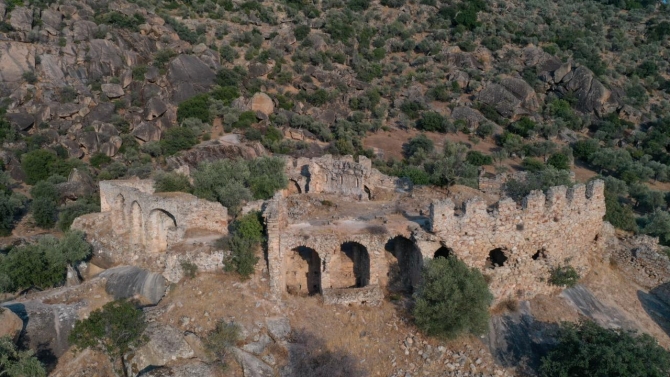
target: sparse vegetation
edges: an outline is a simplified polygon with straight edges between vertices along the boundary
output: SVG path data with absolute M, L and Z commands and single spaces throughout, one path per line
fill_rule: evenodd
M 553 285 L 564 287 L 571 287 L 575 286 L 578 282 L 580 278 L 578 273 L 572 266 L 568 265 L 563 266 L 555 267 L 551 269 L 550 274 L 549 283 Z
M 259 259 L 257 255 L 262 242 L 264 242 L 264 238 L 262 221 L 260 217 L 260 213 L 253 212 L 239 218 L 231 224 L 230 234 L 222 239 L 218 241 L 219 246 L 230 253 L 224 261 L 226 271 L 235 271 L 244 279 L 248 279 L 253 273 L 256 265 Z
M 20 350 L 8 336 L 0 337 L 0 375 L 10 377 L 46 377 L 47 373 L 44 367 L 35 356 L 33 350 Z

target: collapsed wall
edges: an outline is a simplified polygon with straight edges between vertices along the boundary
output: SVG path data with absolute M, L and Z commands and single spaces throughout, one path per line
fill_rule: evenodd
M 227 209 L 217 202 L 207 201 L 186 193 L 173 192 L 169 193 L 154 193 L 154 181 L 150 180 L 128 179 L 130 180 L 100 181 L 101 212 L 78 217 L 73 223 L 72 228 L 84 231 L 95 249 L 92 263 L 99 267 L 108 268 L 118 265 L 131 263 L 140 267 L 164 274 L 171 280 L 178 280 L 179 274 L 175 274 L 175 269 L 179 269 L 179 260 L 184 259 L 184 255 L 178 258 L 172 253 L 165 253 L 188 241 L 192 245 L 186 249 L 196 250 L 202 242 L 228 234 L 228 218 Z M 221 265 L 222 255 L 198 255 L 192 251 L 189 257 L 206 271 Z
M 358 200 L 382 200 L 390 197 L 395 190 L 408 185 L 404 180 L 384 175 L 372 167 L 371 160 L 363 156 L 358 156 L 358 162 L 351 156 L 343 156 L 335 159 L 331 154 L 316 158 L 287 158 L 286 165 L 286 173 L 291 183 L 288 191 L 293 194 L 306 193 L 319 194 L 317 193 L 334 194 L 354 198 Z
M 567 265 L 574 267 L 582 276 L 589 270 L 592 262 L 602 257 L 605 240 L 609 235 L 603 221 L 605 213 L 604 183 L 598 179 L 586 185 L 578 184 L 569 189 L 563 186 L 549 188 L 546 195 L 539 191 L 532 192 L 520 205 L 507 197 L 489 209 L 483 199 L 477 198 L 465 202 L 463 211 L 456 211 L 452 200 L 434 201 L 430 207 L 429 226 L 422 230 L 417 219 L 391 219 L 386 215 L 370 220 L 354 220 L 290 224 L 285 195 L 309 192 L 355 195 L 360 201 L 369 199 L 360 191 L 373 182 L 392 182 L 391 178 L 372 180 L 350 157 L 335 161 L 330 155 L 326 159 L 294 160 L 292 171 L 301 171 L 305 186 L 313 190 L 279 193 L 268 203 L 264 215 L 268 229 L 268 263 L 271 291 L 279 299 L 284 293 L 305 294 L 322 294 L 326 302 L 375 302 L 378 294 L 395 284 L 411 292 L 420 283 L 420 270 L 425 259 L 452 255 L 483 272 L 497 301 L 509 298 L 529 299 L 538 294 L 555 292 L 558 288 L 549 284 L 552 269 Z M 399 275 L 394 284 L 394 275 Z

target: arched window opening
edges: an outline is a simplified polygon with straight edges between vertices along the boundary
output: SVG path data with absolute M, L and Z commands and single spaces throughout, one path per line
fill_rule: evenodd
M 489 256 L 486 260 L 486 264 L 487 268 L 493 269 L 495 268 L 504 266 L 504 265 L 508 258 L 505 253 L 503 248 L 497 248 L 489 251 Z
M 370 259 L 367 249 L 362 245 L 356 242 L 346 242 L 341 245 L 340 252 L 335 255 L 332 260 L 330 269 L 331 273 L 331 288 L 337 288 L 366 287 L 370 282 Z
M 433 257 L 436 258 L 440 257 L 445 258 L 447 258 L 453 255 L 453 251 L 452 249 L 445 246 L 443 246 L 436 250 Z

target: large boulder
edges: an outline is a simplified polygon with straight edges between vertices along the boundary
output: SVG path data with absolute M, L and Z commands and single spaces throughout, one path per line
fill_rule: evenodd
M 156 97 L 152 97 L 146 104 L 143 116 L 146 121 L 150 121 L 155 119 L 159 117 L 164 114 L 167 110 L 167 106 L 160 98 Z
M 288 337 L 292 330 L 288 318 L 284 317 L 272 317 L 266 318 L 266 322 L 267 328 L 269 333 L 275 341 L 279 342 L 284 340 Z
M 187 359 L 195 357 L 194 352 L 186 341 L 182 332 L 174 327 L 157 323 L 150 323 L 143 334 L 148 338 L 148 342 L 125 356 L 125 363 L 127 370 L 129 376 L 135 376 L 142 371 L 149 367 L 159 367 L 167 365 L 171 361 L 181 359 Z
M 60 65 L 60 60 L 57 55 L 49 54 L 45 54 L 40 57 L 41 61 L 39 67 L 40 72 L 43 77 L 45 82 L 48 82 L 52 85 L 56 87 L 62 87 L 66 85 L 65 79 L 65 75 Z
M 122 50 L 110 40 L 98 39 L 90 40 L 90 48 L 88 54 L 90 56 L 89 71 L 89 76 L 118 76 L 122 73 L 126 66 L 126 62 L 124 54 Z
M 8 84 L 17 84 L 22 82 L 22 76 L 25 72 L 33 70 L 35 66 L 35 48 L 33 44 L 28 44 L 17 42 L 0 42 L 0 82 Z
M 102 91 L 108 98 L 113 99 L 121 97 L 124 95 L 124 91 L 121 85 L 119 84 L 102 84 L 101 87 Z
M 107 279 L 105 287 L 106 291 L 116 299 L 134 298 L 138 299 L 145 304 L 155 305 L 161 300 L 165 293 L 167 287 L 166 280 L 162 275 L 155 273 L 133 266 L 121 266 L 106 270 L 98 276 Z
M 61 25 L 62 19 L 63 17 L 61 13 L 52 9 L 47 8 L 41 12 L 40 18 L 44 26 L 50 27 L 56 30 L 61 30 Z
M 504 78 L 499 84 L 493 83 L 488 84 L 479 94 L 478 99 L 482 102 L 494 107 L 500 114 L 506 117 L 514 117 L 518 115 L 528 114 L 537 111 L 540 105 L 535 92 L 523 79 L 513 78 Z
M 161 129 L 150 123 L 142 122 L 132 131 L 132 135 L 141 140 L 145 142 L 156 141 L 160 140 L 161 134 L 162 134 Z
M 214 81 L 215 73 L 210 67 L 194 55 L 181 55 L 178 56 L 169 63 L 167 78 L 173 88 L 173 95 L 172 99 L 176 104 L 201 93 L 208 91 Z
M 84 41 L 88 40 L 92 38 L 95 31 L 97 31 L 98 27 L 96 23 L 91 21 L 82 20 L 78 20 L 73 23 L 73 33 L 74 41 L 77 42 Z
M 19 340 L 20 344 L 37 352 L 38 356 L 48 363 L 55 361 L 54 359 L 64 354 L 69 347 L 68 336 L 78 318 L 78 312 L 85 305 L 81 302 L 74 304 L 47 304 L 35 301 L 2 304 L 22 319 L 25 326 Z
M 271 377 L 275 376 L 273 368 L 264 362 L 252 355 L 244 351 L 237 348 L 233 348 L 233 353 L 238 363 L 242 366 L 245 377 Z
M 14 30 L 24 32 L 28 32 L 32 30 L 33 14 L 32 10 L 26 7 L 15 7 L 10 14 L 10 18 L 9 22 Z
M 615 111 L 619 105 L 618 101 L 612 96 L 612 92 L 601 83 L 589 69 L 583 66 L 579 66 L 564 77 L 562 80 L 565 84 L 565 89 L 574 93 L 577 98 L 576 108 L 581 111 L 587 113 L 595 113 L 599 116 Z
M 451 115 L 454 120 L 463 120 L 467 123 L 468 127 L 473 129 L 477 127 L 481 123 L 486 121 L 486 117 L 477 110 L 469 107 L 455 107 Z
M 264 93 L 258 92 L 253 95 L 250 102 L 251 110 L 254 111 L 258 111 L 266 115 L 271 115 L 274 111 L 274 104 L 272 100 L 268 95 Z
M 8 309 L 0 307 L 0 337 L 9 336 L 14 342 L 18 341 L 21 332 L 23 327 L 23 322 L 20 317 Z
M 34 125 L 35 119 L 33 115 L 23 112 L 17 113 L 8 113 L 5 115 L 6 119 L 10 122 L 10 124 L 14 129 L 19 131 L 23 131 L 27 130 Z

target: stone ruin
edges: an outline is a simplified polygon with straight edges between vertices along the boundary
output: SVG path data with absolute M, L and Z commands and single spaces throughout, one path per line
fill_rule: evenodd
M 267 204 L 264 213 L 268 236 L 268 265 L 272 294 L 279 299 L 284 294 L 322 294 L 326 303 L 378 303 L 392 286 L 410 292 L 418 287 L 423 259 L 453 255 L 483 272 L 496 299 L 529 299 L 538 294 L 555 292 L 558 288 L 548 283 L 551 269 L 570 264 L 582 275 L 589 271 L 592 260 L 603 253 L 606 228 L 602 219 L 605 214 L 604 184 L 601 180 L 592 181 L 588 185 L 578 184 L 569 189 L 563 186 L 549 188 L 547 195 L 535 190 L 519 205 L 508 197 L 489 207 L 480 197 L 465 201 L 463 208 L 456 208 L 450 199 L 433 201 L 428 212 L 415 217 L 390 211 L 387 199 L 397 191 L 404 191 L 403 181 L 382 175 L 363 156 L 357 164 L 350 156 L 339 160 L 326 156 L 319 159 L 298 159 L 289 164 L 289 176 L 297 187 L 275 195 Z M 292 218 L 292 199 L 305 193 L 328 193 L 358 199 L 363 207 L 369 201 L 380 203 L 371 207 L 367 217 L 351 218 L 334 216 L 326 220 Z
M 372 167 L 370 159 L 360 157 L 358 163 L 350 156 L 337 158 L 328 155 L 318 158 L 287 158 L 286 171 L 291 184 L 261 206 L 266 223 L 268 240 L 267 263 L 271 293 L 279 300 L 285 293 L 301 295 L 320 294 L 326 303 L 379 303 L 387 292 L 397 291 L 412 292 L 420 283 L 422 266 L 425 259 L 452 255 L 483 272 L 496 299 L 529 299 L 538 294 L 555 292 L 558 288 L 547 283 L 552 269 L 569 264 L 583 276 L 596 258 L 603 258 L 606 239 L 610 238 L 611 228 L 602 220 L 605 213 L 604 183 L 598 179 L 586 185 L 578 184 L 569 189 L 562 186 L 550 188 L 546 195 L 539 191 L 533 192 L 519 204 L 506 197 L 490 207 L 482 198 L 472 197 L 457 207 L 450 198 L 436 199 L 438 192 L 429 188 L 415 189 L 404 180 L 384 175 Z M 179 276 L 167 270 L 179 264 L 178 257 L 161 257 L 188 240 L 218 237 L 227 234 L 227 210 L 218 203 L 206 201 L 184 193 L 154 193 L 152 180 L 100 181 L 101 213 L 85 215 L 75 220 L 72 228 L 85 230 L 94 242 L 96 265 L 104 268 L 130 263 L 162 273 L 169 281 L 177 281 Z M 186 248 L 194 259 L 201 258 L 209 271 L 220 267 L 223 254 L 218 252 L 204 256 L 203 249 Z M 419 196 L 421 189 L 426 192 L 424 201 L 412 213 L 400 208 L 399 203 Z
M 165 193 L 154 193 L 154 180 L 129 179 L 129 180 L 100 181 L 101 213 L 88 214 L 77 218 L 71 228 L 83 230 L 94 245 L 94 254 L 92 263 L 103 268 L 108 268 L 116 265 L 132 263 L 165 274 L 164 269 L 170 261 L 165 252 L 188 241 L 192 243 L 199 240 L 210 240 L 228 234 L 228 210 L 219 203 L 200 199 L 190 194 L 173 192 Z M 172 259 L 172 264 L 179 263 Z

